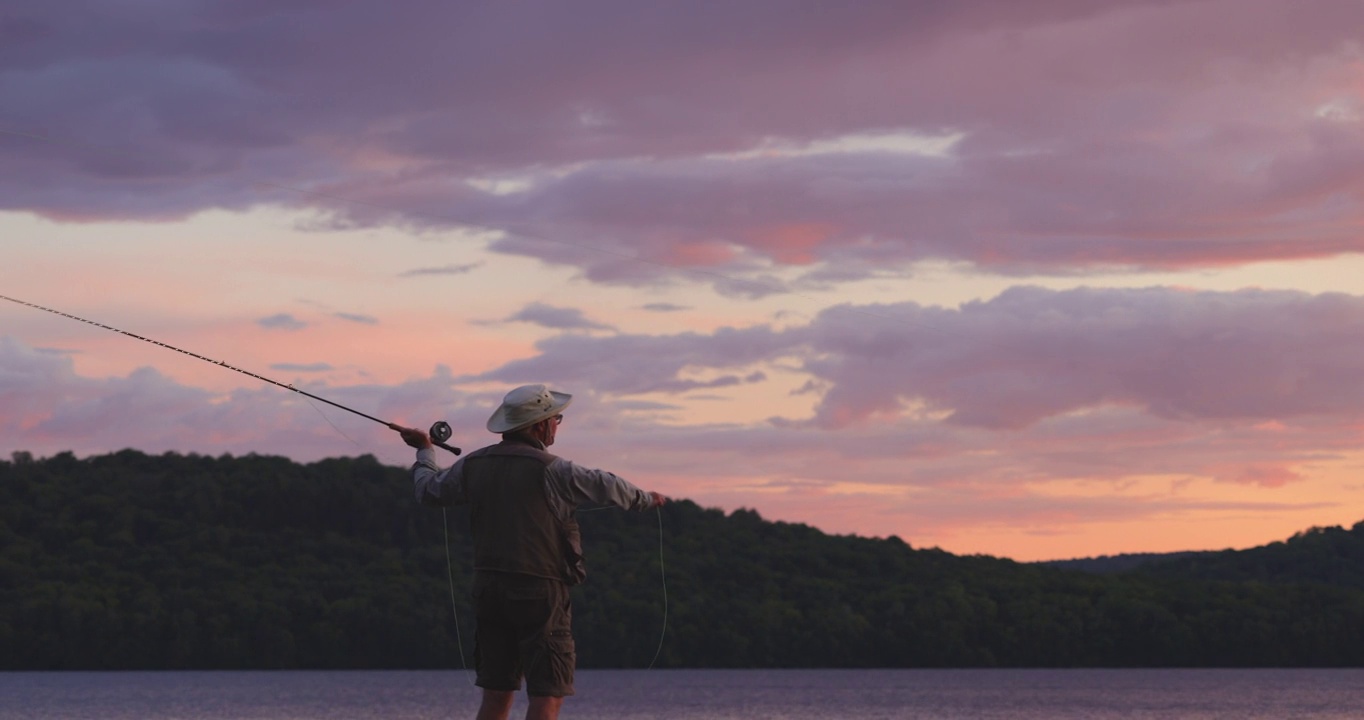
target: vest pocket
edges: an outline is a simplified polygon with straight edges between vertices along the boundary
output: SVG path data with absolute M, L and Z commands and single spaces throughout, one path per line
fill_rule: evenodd
M 565 571 L 564 580 L 569 585 L 577 585 L 583 583 L 586 578 L 585 560 L 582 548 L 580 528 L 575 519 L 563 523 L 563 542 L 565 558 Z

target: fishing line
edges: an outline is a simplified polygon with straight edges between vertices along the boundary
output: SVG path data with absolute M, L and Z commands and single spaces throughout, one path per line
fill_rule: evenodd
M 395 427 L 394 423 L 389 422 L 327 399 L 247 370 L 165 343 L 124 330 L 58 310 L 0 294 L 0 299 L 67 318 L 117 333 L 201 360 L 299 394 L 309 399 L 317 400 L 391 428 Z M 460 630 L 453 574 L 453 561 L 450 551 L 447 511 L 442 507 L 444 540 L 443 544 L 447 561 L 447 578 L 461 663 L 467 677 L 469 672 L 462 644 L 462 635 Z M 663 565 L 663 537 L 661 506 L 658 510 L 659 534 L 660 571 L 663 579 L 664 619 L 658 647 L 648 668 L 652 669 L 661 651 L 666 633 L 668 605 L 666 582 Z M 326 422 L 354 444 L 359 444 L 343 432 L 319 408 L 313 406 Z M 462 451 L 458 448 L 432 438 L 433 443 L 457 455 Z M 431 429 L 434 436 L 439 425 L 448 438 L 448 424 L 438 423 Z
M 669 607 L 667 589 L 666 574 L 663 557 L 663 530 L 661 505 L 656 507 L 658 520 L 659 536 L 659 562 L 663 599 L 663 620 L 658 647 L 647 669 L 652 670 L 661 652 L 666 634 Z
M 454 620 L 457 644 L 462 668 L 471 685 L 475 683 L 467 664 L 463 647 L 453 573 L 453 561 L 450 549 L 447 508 L 442 507 L 443 544 L 447 561 L 447 574 L 449 594 Z M 659 540 L 659 564 L 662 592 L 663 615 L 659 641 L 654 655 L 646 669 L 652 670 L 661 654 L 666 635 L 669 605 L 664 558 L 664 536 L 661 506 L 656 506 Z M 618 509 L 613 506 L 602 506 L 594 508 L 581 509 L 576 512 L 588 512 L 611 509 Z
M 515 236 L 527 240 L 575 248 L 731 284 L 764 292 L 785 293 L 817 302 L 817 298 L 807 293 L 792 289 L 778 280 L 767 281 L 744 278 L 722 272 L 650 259 L 600 246 L 567 241 L 507 228 L 504 232 L 515 232 Z M 0 295 L 2 299 L 110 330 L 199 359 L 328 404 L 391 428 L 393 424 L 354 409 L 249 371 L 126 331 L 39 305 Z M 263 181 L 254 181 L 253 184 L 361 207 L 367 207 L 399 215 L 436 220 L 464 227 L 485 227 L 467 223 L 455 217 L 430 212 L 406 210 L 328 193 Z M 939 330 L 937 326 L 846 304 L 832 306 L 828 310 L 839 310 L 922 329 Z M 658 511 L 660 567 L 664 607 L 664 619 L 658 647 L 648 668 L 653 668 L 661 652 L 667 629 L 668 603 L 665 568 L 663 561 L 663 533 L 661 507 Z M 446 542 L 447 568 L 461 659 L 467 673 L 455 604 L 452 562 L 449 549 L 448 524 L 443 510 Z M 49 136 L 0 128 L 0 133 L 67 147 L 82 149 L 78 144 Z M 137 157 L 135 153 L 104 148 L 92 148 L 108 153 L 128 157 Z M 441 442 L 434 443 L 456 454 L 461 451 Z M 327 422 L 340 432 L 327 416 L 314 406 Z
M 101 328 L 174 351 L 240 373 L 259 380 L 303 395 L 311 406 L 311 400 L 317 400 L 394 429 L 394 424 L 294 387 L 232 365 L 118 328 L 16 298 L 0 295 L 0 299 L 64 317 Z M 467 677 L 469 672 L 462 644 L 462 638 L 459 622 L 453 574 L 453 561 L 450 550 L 447 512 L 442 508 L 444 539 L 443 544 L 447 561 L 447 576 L 458 646 L 462 665 Z M 342 431 L 314 404 L 315 409 L 331 427 L 358 447 L 360 445 Z M 457 455 L 462 451 L 458 448 L 433 439 L 433 443 Z M 431 429 L 435 435 L 436 426 Z M 470 685 L 474 682 L 470 676 Z
M 216 360 L 152 339 L 124 330 L 57 310 L 0 294 L 0 299 L 43 311 L 101 328 L 174 351 L 236 372 L 338 408 L 391 428 L 396 427 L 394 423 L 386 421 L 295 387 L 240 368 L 222 361 Z M 448 445 L 442 441 L 435 444 L 457 455 L 462 451 L 458 448 Z
M 462 667 L 471 686 L 475 685 L 475 681 L 470 672 L 466 661 L 462 643 L 462 637 L 459 620 L 453 573 L 453 561 L 450 549 L 447 508 L 441 506 L 444 538 L 444 548 L 447 561 L 447 578 L 458 648 Z
M 163 347 L 303 395 L 318 413 L 330 426 L 353 444 L 360 445 L 338 427 L 310 400 L 317 400 L 392 428 L 394 424 L 297 388 L 223 362 L 111 326 L 16 298 L 0 295 L 0 299 L 47 312 L 125 335 L 129 337 Z M 447 562 L 447 575 L 461 663 L 468 676 L 468 667 L 464 657 L 453 578 L 453 560 L 450 553 L 448 523 L 445 510 L 442 507 L 444 546 Z M 432 442 L 437 445 L 455 454 L 460 454 L 460 449 L 441 442 Z
M 660 655 L 666 635 L 669 605 L 664 558 L 664 538 L 661 504 L 655 508 L 657 512 L 659 541 L 659 565 L 662 590 L 663 614 L 662 626 L 658 645 L 651 661 L 646 669 L 653 669 Z M 620 508 L 610 505 L 588 508 L 580 508 L 574 511 L 580 513 L 614 509 Z
M 349 441 L 353 445 L 359 448 L 364 449 L 361 445 L 342 430 L 318 407 L 309 399 L 305 397 L 305 400 L 333 430 Z

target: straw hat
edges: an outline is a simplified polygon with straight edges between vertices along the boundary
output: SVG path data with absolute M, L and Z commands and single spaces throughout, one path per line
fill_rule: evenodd
M 494 433 L 503 433 L 524 428 L 556 415 L 569 405 L 572 395 L 551 391 L 543 384 L 533 384 L 516 388 L 506 394 L 501 404 L 488 420 L 487 429 Z

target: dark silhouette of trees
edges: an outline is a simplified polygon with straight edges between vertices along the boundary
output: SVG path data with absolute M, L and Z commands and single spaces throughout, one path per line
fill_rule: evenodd
M 660 667 L 1286 666 L 1336 666 L 1364 664 L 1364 522 L 1351 529 L 1317 528 L 1255 550 L 1147 558 L 1125 570 L 1095 573 L 910 547 L 901 540 L 828 535 L 805 525 L 766 521 L 750 509 L 728 514 L 679 500 L 654 515 L 605 510 L 581 512 L 589 580 L 574 591 L 579 658 L 583 667 L 645 667 L 657 653 Z M 414 503 L 406 469 L 383 466 L 370 456 L 303 464 L 268 456 L 149 455 L 127 451 L 81 459 L 68 452 L 40 460 L 19 451 L 0 470 L 0 669 L 345 668 L 461 667 L 454 610 L 467 659 L 473 638 L 467 513 L 459 507 L 443 513 Z M 660 569 L 659 517 L 667 581 L 666 636 L 660 651 L 665 611 Z M 449 563 L 444 545 L 445 522 L 451 539 Z

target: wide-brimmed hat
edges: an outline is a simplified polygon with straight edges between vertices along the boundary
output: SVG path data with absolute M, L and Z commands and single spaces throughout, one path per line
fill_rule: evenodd
M 552 391 L 542 384 L 533 384 L 516 388 L 506 394 L 501 404 L 488 420 L 487 429 L 494 433 L 504 433 L 523 428 L 559 414 L 571 402 L 572 396 L 568 394 Z

